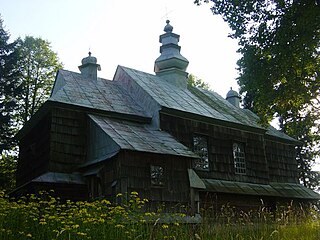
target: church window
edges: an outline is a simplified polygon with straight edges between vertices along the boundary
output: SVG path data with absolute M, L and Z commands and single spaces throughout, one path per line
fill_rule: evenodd
M 194 168 L 197 170 L 209 170 L 208 148 L 208 141 L 206 136 L 196 135 L 193 138 L 193 150 L 200 158 L 195 160 L 194 163 Z
M 240 143 L 234 143 L 233 146 L 233 151 L 234 163 L 235 173 L 238 174 L 245 175 L 246 173 L 246 164 L 245 159 L 244 144 Z
M 150 169 L 151 185 L 156 186 L 163 186 L 164 184 L 164 170 L 162 166 L 152 165 L 151 164 Z

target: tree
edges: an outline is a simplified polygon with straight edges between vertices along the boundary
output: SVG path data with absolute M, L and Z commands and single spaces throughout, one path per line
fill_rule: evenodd
M 14 189 L 15 185 L 15 177 L 17 161 L 16 156 L 11 155 L 7 154 L 4 154 L 0 155 L 0 189 L 3 190 L 9 191 Z
M 13 188 L 15 183 L 15 171 L 17 159 L 16 148 L 17 145 L 14 136 L 18 130 L 39 108 L 49 95 L 55 76 L 57 70 L 63 66 L 59 62 L 56 54 L 52 51 L 48 42 L 39 38 L 35 38 L 28 36 L 24 40 L 18 39 L 12 43 L 8 43 L 9 39 L 9 35 L 4 29 L 2 20 L 0 17 L 0 187 L 9 190 Z
M 9 38 L 9 34 L 4 30 L 3 26 L 3 22 L 0 15 L 0 157 L 4 150 L 10 150 L 15 144 L 13 137 L 16 131 L 14 119 L 12 118 L 12 114 L 17 108 L 17 101 L 16 96 L 20 94 L 20 90 L 18 78 L 20 73 L 17 70 L 17 65 L 18 57 L 15 51 L 16 42 L 8 43 Z
M 34 114 L 49 96 L 55 77 L 57 70 L 63 66 L 59 61 L 57 55 L 50 47 L 50 43 L 40 38 L 35 38 L 27 35 L 24 40 L 18 39 L 18 43 L 17 51 L 20 57 L 19 64 L 19 69 L 21 73 L 22 93 L 19 97 L 19 102 L 18 121 L 23 124 L 33 116 Z
M 264 125 L 276 116 L 279 120 L 280 129 L 291 136 L 301 141 L 302 145 L 297 147 L 298 152 L 297 159 L 300 172 L 300 179 L 305 186 L 312 187 L 319 181 L 311 170 L 312 165 L 316 157 L 319 157 L 320 91 L 320 6 L 319 1 L 309 0 L 242 0 L 210 0 L 213 14 L 220 14 L 234 32 L 229 36 L 239 41 L 239 52 L 243 55 L 238 62 L 240 93 L 244 94 L 244 105 L 258 114 Z M 204 1 L 194 1 L 199 4 Z
M 205 82 L 201 79 L 200 79 L 192 74 L 189 74 L 188 76 L 187 85 L 190 86 L 197 87 L 207 90 L 209 90 L 209 84 Z

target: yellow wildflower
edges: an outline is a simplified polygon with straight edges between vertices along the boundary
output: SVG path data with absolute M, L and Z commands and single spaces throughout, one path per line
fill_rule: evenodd
M 120 224 L 118 224 L 114 227 L 119 228 L 124 228 L 124 225 Z
M 164 224 L 162 226 L 163 229 L 168 229 L 170 227 L 168 225 Z

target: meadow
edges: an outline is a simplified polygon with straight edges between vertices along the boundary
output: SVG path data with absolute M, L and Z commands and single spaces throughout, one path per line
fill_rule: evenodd
M 142 239 L 146 240 L 161 239 L 213 239 L 219 240 L 229 239 L 236 240 L 253 239 L 262 240 L 266 239 L 309 240 L 320 240 L 320 213 L 314 209 L 295 209 L 291 206 L 280 207 L 272 213 L 263 207 L 255 211 L 243 212 L 236 211 L 232 206 L 224 206 L 220 211 L 213 214 L 207 214 L 211 211 L 203 211 L 201 223 L 187 224 L 182 220 L 188 216 L 179 213 L 171 215 L 170 222 L 161 209 L 157 211 L 146 211 L 147 199 L 141 199 L 135 191 L 130 194 L 130 199 L 120 204 L 115 204 L 103 199 L 90 202 L 61 201 L 50 194 L 44 192 L 34 195 L 23 197 L 17 201 L 10 200 L 3 191 L 0 191 L 0 239 L 8 240 L 31 239 L 64 239 Z M 117 194 L 118 199 L 124 198 L 121 194 Z

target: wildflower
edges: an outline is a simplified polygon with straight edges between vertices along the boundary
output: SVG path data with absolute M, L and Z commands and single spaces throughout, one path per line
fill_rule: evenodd
M 88 234 L 81 232 L 77 232 L 77 235 L 82 236 L 86 236 Z
M 79 228 L 79 226 L 80 225 L 76 224 L 71 227 L 74 229 Z
M 124 228 L 124 225 L 120 224 L 118 224 L 114 227 L 119 228 Z
M 170 227 L 168 225 L 164 224 L 162 226 L 163 229 L 168 229 Z
M 42 220 L 41 218 L 39 224 L 43 225 L 47 224 L 45 220 L 45 219 L 42 218 Z
M 112 203 L 109 201 L 104 199 L 100 202 L 103 204 L 110 205 Z

